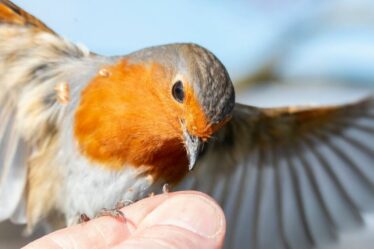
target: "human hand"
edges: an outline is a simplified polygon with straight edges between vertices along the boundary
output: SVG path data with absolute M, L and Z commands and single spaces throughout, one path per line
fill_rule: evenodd
M 220 207 L 209 197 L 199 192 L 189 191 L 177 192 L 154 196 L 142 200 L 122 209 L 125 216 L 124 220 L 117 219 L 110 217 L 101 217 L 90 221 L 86 223 L 80 224 L 56 231 L 41 238 L 25 246 L 24 249 L 68 249 L 115 248 L 128 249 L 136 248 L 141 249 L 145 248 L 154 249 L 169 248 L 167 249 L 181 248 L 208 249 L 221 248 L 223 244 L 225 232 L 225 220 L 224 215 Z

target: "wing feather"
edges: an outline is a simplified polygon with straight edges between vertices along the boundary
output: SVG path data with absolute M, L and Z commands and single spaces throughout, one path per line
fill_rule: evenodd
M 194 188 L 212 194 L 222 205 L 226 213 L 228 223 L 226 248 L 312 248 L 337 240 L 339 231 L 361 227 L 363 223 L 362 212 L 374 211 L 374 98 L 370 97 L 364 100 L 347 105 L 309 108 L 291 108 L 263 109 L 237 104 L 231 121 L 209 143 L 196 168 L 191 174 Z
M 233 241 L 228 240 L 227 248 L 236 248 L 242 245 L 249 247 L 254 241 L 254 229 L 253 231 L 254 216 L 248 216 L 246 212 L 249 210 L 253 213 L 255 208 L 255 203 L 257 191 L 256 186 L 257 188 L 258 175 L 259 171 L 254 168 L 250 168 L 247 172 L 245 185 L 241 196 L 243 199 L 238 201 L 243 208 L 238 209 L 236 205 L 232 207 L 232 212 L 238 213 L 236 219 L 232 221 L 228 220 L 229 227 L 233 228 L 232 231 L 236 235 Z M 244 241 L 244 245 L 240 243 Z M 258 160 L 256 157 L 254 160 Z M 229 246 L 232 244 L 234 246 Z M 234 205 L 235 203 L 231 204 Z
M 255 231 L 258 231 L 256 242 L 259 245 L 256 247 L 275 248 L 280 242 L 280 235 L 279 237 L 277 214 L 275 193 L 276 195 L 275 186 L 275 179 L 276 175 L 274 170 L 272 169 L 273 165 L 273 156 L 272 149 L 269 153 L 269 157 L 261 156 L 263 159 L 263 165 L 261 186 L 258 187 L 260 191 L 258 194 L 259 201 L 257 206 L 256 206 L 258 214 L 256 221 Z M 268 235 L 269 233 L 277 235 L 270 240 L 269 241 Z
M 39 221 L 41 212 L 47 213 L 52 208 L 52 204 L 47 205 L 41 204 L 50 201 L 49 196 L 39 194 L 44 185 L 40 179 L 35 180 L 35 175 L 41 178 L 42 174 L 33 174 L 33 187 L 27 182 L 28 166 L 32 167 L 33 172 L 41 172 L 45 168 L 39 161 L 47 161 L 51 167 L 59 163 L 50 161 L 50 154 L 59 146 L 56 138 L 65 127 L 62 121 L 70 109 L 65 105 L 59 103 L 56 94 L 56 85 L 63 83 L 71 87 L 70 96 L 76 96 L 81 89 L 97 72 L 104 65 L 114 62 L 109 58 L 92 56 L 89 50 L 61 38 L 37 19 L 8 0 L 0 0 L 0 141 L 0 221 L 10 218 L 15 222 L 25 223 L 25 201 L 23 197 L 33 195 L 33 202 L 28 202 L 26 212 L 30 228 Z M 46 185 L 50 181 L 57 184 L 53 179 L 46 179 Z M 71 97 L 74 102 L 78 98 Z
M 12 2 L 8 0 L 0 0 L 0 23 L 4 23 L 16 25 L 26 26 L 30 26 L 39 30 L 40 30 L 54 34 L 56 34 L 51 29 L 38 19 L 32 15 L 28 13 L 21 8 L 16 5 Z
M 336 239 L 337 237 L 335 232 L 336 226 L 332 218 L 330 211 L 327 207 L 325 202 L 323 198 L 322 192 L 319 186 L 318 180 L 311 166 L 306 158 L 303 154 L 298 146 L 302 146 L 301 143 L 296 146 L 298 158 L 300 165 L 300 170 L 303 170 L 304 174 L 302 181 L 306 183 L 308 186 L 310 193 L 306 193 L 305 196 L 310 198 L 305 199 L 310 202 L 306 206 L 309 212 L 309 218 L 313 224 L 313 231 L 319 234 L 315 236 L 323 241 L 327 239 L 327 241 Z
M 286 192 L 285 193 L 284 184 L 285 183 L 282 177 L 284 173 L 284 171 L 288 168 L 281 168 L 279 161 L 280 160 L 279 153 L 279 147 L 275 145 L 274 148 L 274 155 L 273 157 L 274 163 L 273 163 L 276 176 L 275 181 L 275 190 L 276 196 L 275 194 L 277 213 L 277 218 L 278 226 L 280 241 L 280 245 L 283 245 L 284 248 L 290 248 L 290 244 L 285 232 L 287 230 L 285 227 L 284 206 L 285 200 L 284 200 Z
M 13 216 L 13 220 L 16 222 L 21 221 L 25 219 L 25 213 L 21 212 L 23 203 L 22 201 L 26 182 L 27 172 L 26 162 L 28 154 L 28 150 L 26 144 L 20 136 L 20 134 L 17 130 L 15 123 L 14 109 L 8 97 L 6 103 L 1 109 L 0 138 L 0 160 L 1 164 L 0 169 L 0 221 L 4 220 Z

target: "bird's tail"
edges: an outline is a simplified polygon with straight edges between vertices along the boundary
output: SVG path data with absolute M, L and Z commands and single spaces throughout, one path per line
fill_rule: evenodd
M 23 26 L 28 26 L 34 28 L 38 30 L 47 32 L 55 34 L 53 30 L 52 30 L 37 18 L 25 11 L 21 8 L 16 5 L 12 2 L 8 0 L 0 0 L 0 24 L 7 24 Z

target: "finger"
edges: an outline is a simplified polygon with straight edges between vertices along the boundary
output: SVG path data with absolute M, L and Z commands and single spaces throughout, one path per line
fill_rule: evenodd
M 125 240 L 129 239 L 129 247 L 133 242 L 137 243 L 143 234 L 143 237 L 156 235 L 160 233 L 162 229 L 169 229 L 176 234 L 170 234 L 169 242 L 175 245 L 171 240 L 176 238 L 187 245 L 194 243 L 200 245 L 204 242 L 213 245 L 222 243 L 225 229 L 225 221 L 221 208 L 209 197 L 199 192 L 187 191 L 160 195 L 144 199 L 123 209 L 125 216 L 124 222 L 110 217 L 101 217 L 88 222 L 60 230 L 43 237 L 26 246 L 25 249 L 40 248 L 57 248 L 61 249 L 80 248 L 107 248 L 119 244 Z M 215 230 L 217 227 L 217 233 L 204 230 L 205 228 Z M 199 248 L 195 246 L 185 248 Z M 216 224 L 211 221 L 217 220 Z M 207 248 L 216 248 L 214 247 L 204 247 Z M 211 212 L 213 217 L 209 216 Z M 133 239 L 132 236 L 138 236 Z M 145 245 L 145 248 L 150 248 Z
M 69 249 L 78 248 L 82 249 L 95 248 L 107 248 L 117 244 L 130 234 L 122 221 L 114 219 L 97 219 L 84 223 L 80 224 L 56 231 L 41 238 L 25 246 L 24 249 Z
M 167 195 L 170 196 L 157 205 L 153 210 L 149 210 L 148 207 L 144 207 L 144 216 L 140 217 L 136 210 L 137 206 L 133 205 L 128 207 L 125 212 L 129 215 L 135 218 L 137 226 L 132 235 L 129 239 L 119 244 L 116 248 L 128 249 L 133 248 L 149 248 L 153 249 L 164 248 L 222 248 L 225 231 L 225 219 L 221 208 L 209 197 L 201 193 L 189 191 L 190 192 L 179 192 Z
M 24 249 L 45 248 L 56 248 L 63 249 L 78 248 L 82 249 L 95 248 L 106 248 L 115 245 L 129 237 L 139 221 L 143 219 L 147 214 L 153 210 L 169 196 L 165 195 L 160 195 L 137 202 L 131 206 L 135 207 L 129 209 L 133 210 L 127 214 L 127 207 L 122 210 L 126 217 L 124 221 L 110 217 L 102 217 L 80 224 L 56 231 L 41 238 L 25 246 Z

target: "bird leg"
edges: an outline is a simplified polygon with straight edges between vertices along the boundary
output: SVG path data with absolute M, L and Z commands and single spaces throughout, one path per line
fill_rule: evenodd
M 111 209 L 102 208 L 95 216 L 94 218 L 96 218 L 104 216 L 109 216 L 114 218 L 123 220 L 125 219 L 125 215 L 124 214 L 120 209 L 121 209 L 135 202 L 132 201 L 130 200 L 123 200 L 116 203 L 115 208 Z M 86 215 L 84 213 L 79 216 L 78 224 L 87 222 L 91 220 L 91 218 Z
M 124 220 L 125 218 L 125 216 L 121 209 L 133 203 L 133 201 L 129 200 L 123 200 L 118 202 L 117 202 L 114 209 L 108 209 L 104 208 L 101 210 L 99 212 L 95 217 L 108 216 L 118 219 Z
M 168 183 L 165 183 L 162 188 L 163 195 L 164 194 L 166 194 L 170 192 L 170 187 Z
M 109 209 L 103 208 L 96 214 L 94 218 L 98 218 L 104 216 L 109 216 L 114 218 L 123 220 L 125 217 L 124 213 L 120 210 L 120 208 Z M 85 223 L 91 220 L 92 219 L 85 214 L 81 214 L 79 217 L 78 223 L 81 224 L 81 223 Z
M 87 215 L 83 213 L 83 215 L 82 213 L 79 217 L 78 224 L 85 223 L 89 221 L 90 221 L 90 219 Z
M 125 215 L 124 214 L 119 208 L 109 209 L 104 208 L 99 211 L 99 213 L 94 217 L 96 218 L 104 216 L 109 216 L 114 218 L 123 220 L 125 219 Z
M 117 203 L 115 207 L 115 209 L 121 209 L 129 205 L 134 203 L 134 201 L 130 200 L 122 200 L 118 202 Z

